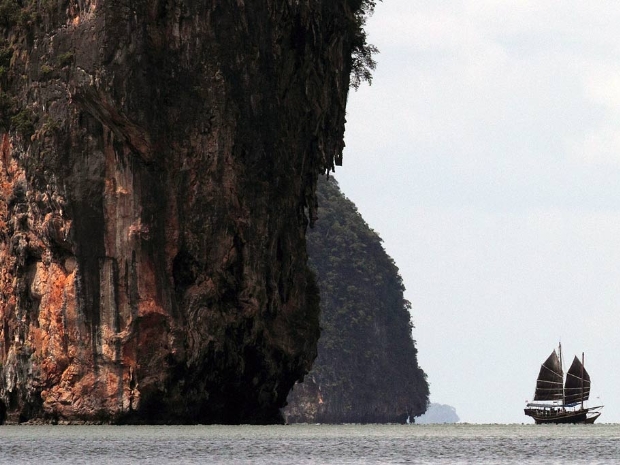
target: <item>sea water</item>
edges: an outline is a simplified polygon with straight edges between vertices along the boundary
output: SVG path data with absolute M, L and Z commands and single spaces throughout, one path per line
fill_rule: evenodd
M 140 463 L 165 464 L 389 464 L 620 464 L 620 425 L 482 425 L 456 424 L 452 425 L 316 425 L 258 426 L 0 426 L 0 463 L 21 464 L 136 464 Z

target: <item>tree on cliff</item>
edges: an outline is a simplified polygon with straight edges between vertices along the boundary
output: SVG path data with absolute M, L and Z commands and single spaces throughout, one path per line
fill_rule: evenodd
M 367 42 L 367 36 L 365 28 L 367 18 L 373 15 L 376 2 L 372 0 L 353 0 L 354 8 L 357 12 L 355 16 L 356 18 L 356 28 L 352 57 L 351 86 L 356 89 L 360 86 L 361 82 L 366 81 L 370 84 L 372 81 L 372 73 L 376 67 L 376 62 L 372 56 L 380 51 L 375 46 Z
M 403 296 L 404 287 L 396 265 L 383 249 L 380 237 L 366 224 L 353 203 L 343 196 L 335 179 L 319 181 L 318 190 L 320 216 L 315 226 L 307 235 L 310 262 L 317 276 L 321 297 L 321 335 L 318 348 L 318 355 L 312 370 L 302 384 L 297 384 L 289 397 L 289 405 L 285 411 L 288 422 L 394 422 L 422 414 L 427 407 L 429 390 L 425 375 L 417 361 L 417 350 L 411 334 L 410 304 Z

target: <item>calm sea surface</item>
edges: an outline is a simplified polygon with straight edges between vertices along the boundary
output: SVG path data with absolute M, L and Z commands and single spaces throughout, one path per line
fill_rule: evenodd
M 342 426 L 304 425 L 259 427 L 255 426 L 169 426 L 165 427 L 135 426 L 0 426 L 0 463 L 21 464 L 135 464 L 139 463 L 202 464 L 400 464 L 605 464 L 620 463 L 620 425 L 568 425 L 564 426 L 506 425 L 346 425 Z

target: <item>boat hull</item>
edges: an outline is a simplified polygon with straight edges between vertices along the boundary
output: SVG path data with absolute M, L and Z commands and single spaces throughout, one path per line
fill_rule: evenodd
M 593 424 L 600 415 L 600 412 L 591 412 L 587 409 L 575 411 L 556 411 L 533 409 L 525 408 L 525 414 L 533 418 L 536 424 Z

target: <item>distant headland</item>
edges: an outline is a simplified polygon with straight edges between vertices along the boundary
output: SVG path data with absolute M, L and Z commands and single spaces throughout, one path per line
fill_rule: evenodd
M 449 405 L 435 403 L 431 403 L 428 408 L 425 414 L 415 417 L 415 423 L 420 424 L 434 424 L 457 423 L 460 421 L 455 408 Z

